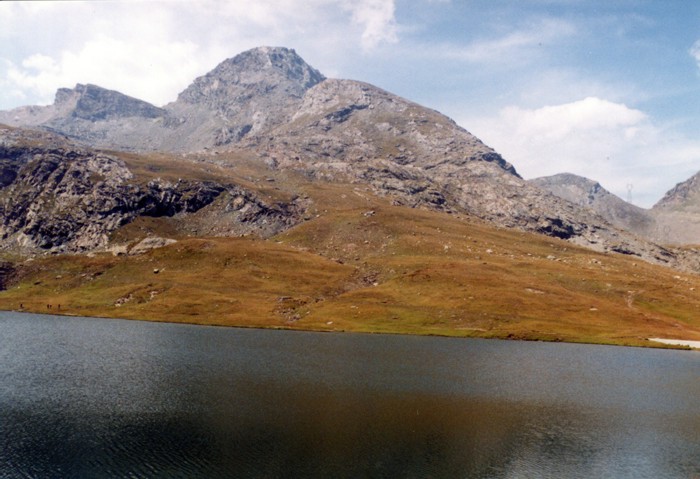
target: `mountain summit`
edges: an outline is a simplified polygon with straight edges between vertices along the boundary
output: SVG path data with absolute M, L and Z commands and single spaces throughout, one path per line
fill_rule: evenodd
M 58 90 L 54 104 L 44 107 L 35 106 L 23 107 L 0 113 L 0 122 L 12 126 L 34 126 L 62 133 L 72 138 L 98 147 L 145 151 L 159 150 L 184 152 L 201 150 L 236 143 L 247 135 L 259 133 L 289 119 L 308 90 L 326 78 L 308 64 L 293 50 L 281 47 L 259 47 L 242 53 L 224 61 L 210 72 L 198 78 L 178 95 L 177 100 L 161 108 L 123 94 L 94 85 L 78 85 L 73 89 L 62 88 Z
M 237 142 L 246 135 L 255 134 L 288 120 L 307 91 L 326 78 L 307 64 L 294 50 L 280 47 L 260 47 L 242 53 L 219 64 L 214 70 L 198 78 L 178 96 L 177 101 L 168 105 L 169 115 L 177 118 L 179 123 L 189 123 L 189 129 L 194 118 L 199 124 L 202 119 L 213 130 L 213 146 Z
M 164 114 L 163 110 L 143 101 L 112 90 L 108 90 L 98 86 L 90 84 L 85 85 L 79 84 L 73 89 L 62 88 L 57 91 L 54 105 L 58 112 L 69 113 L 71 117 L 91 121 L 99 121 L 114 118 L 136 117 L 147 118 L 156 118 Z
M 194 104 L 202 104 L 212 109 L 224 111 L 232 106 L 239 106 L 254 98 L 270 97 L 288 102 L 290 98 L 300 99 L 308 89 L 325 79 L 321 73 L 307 64 L 294 50 L 281 47 L 259 47 L 240 54 L 222 62 L 210 72 L 198 78 L 178 96 L 178 102 Z
M 678 184 L 666 193 L 664 197 L 652 207 L 651 212 L 656 221 L 656 229 L 655 233 L 659 241 L 667 243 L 700 245 L 700 172 L 687 180 Z
M 556 175 L 528 180 L 533 184 L 566 200 L 592 210 L 620 229 L 630 231 L 648 238 L 653 230 L 653 219 L 647 210 L 633 205 L 614 195 L 601 186 L 599 182 L 568 173 L 561 173 Z

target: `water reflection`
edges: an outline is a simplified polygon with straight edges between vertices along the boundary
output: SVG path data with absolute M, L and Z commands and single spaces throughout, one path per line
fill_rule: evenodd
M 384 336 L 336 335 L 244 330 L 0 314 L 0 361 L 0 477 L 451 477 L 499 478 L 522 477 L 692 477 L 700 472 L 700 412 L 697 382 L 700 354 L 567 345 Z

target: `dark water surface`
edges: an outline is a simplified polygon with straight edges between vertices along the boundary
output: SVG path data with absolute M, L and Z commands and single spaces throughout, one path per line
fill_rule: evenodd
M 579 345 L 398 336 L 312 333 L 232 329 L 126 321 L 0 313 L 0 477 L 130 477 L 244 477 L 531 478 L 700 478 L 700 353 Z

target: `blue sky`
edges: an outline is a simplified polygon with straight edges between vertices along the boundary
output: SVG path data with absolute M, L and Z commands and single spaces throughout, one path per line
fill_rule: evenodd
M 0 2 L 0 110 L 22 105 L 52 103 L 56 88 L 91 82 L 161 105 L 173 100 L 196 76 L 202 75 L 224 59 L 258 45 L 290 46 L 327 76 L 363 80 L 446 114 L 504 156 L 526 178 L 570 171 L 597 180 L 609 190 L 642 206 L 651 206 L 670 188 L 700 170 L 700 1 L 522 0 L 517 2 L 437 0 L 361 0 L 131 1 L 109 2 Z

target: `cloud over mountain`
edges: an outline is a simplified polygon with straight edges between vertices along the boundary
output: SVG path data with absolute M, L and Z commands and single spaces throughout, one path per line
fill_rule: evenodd
M 599 179 L 608 188 L 619 196 L 626 198 L 630 196 L 633 201 L 644 206 L 650 206 L 659 199 L 656 195 L 634 196 L 639 192 L 650 189 L 650 183 L 664 176 L 659 157 L 667 160 L 666 166 L 675 165 L 688 176 L 698 167 L 691 162 L 695 154 L 689 139 L 666 137 L 663 128 L 655 125 L 643 111 L 618 103 L 595 97 L 589 97 L 578 101 L 532 109 L 525 109 L 513 106 L 502 109 L 497 115 L 480 121 L 472 120 L 475 132 L 488 143 L 498 145 L 504 157 L 513 162 L 524 176 L 530 178 L 555 174 L 562 171 L 571 171 L 582 176 Z

